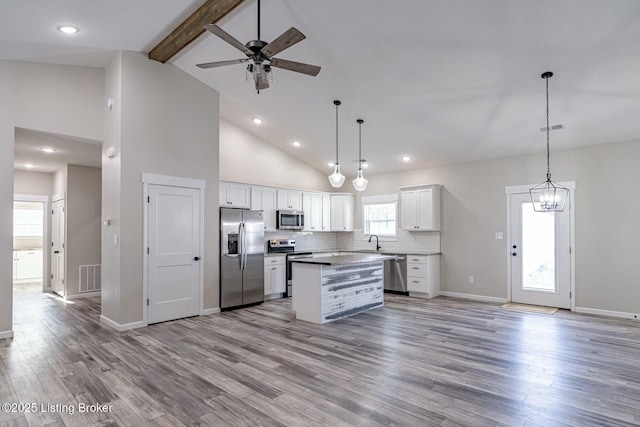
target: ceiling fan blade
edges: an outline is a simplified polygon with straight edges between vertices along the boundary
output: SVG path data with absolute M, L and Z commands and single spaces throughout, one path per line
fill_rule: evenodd
M 223 61 L 212 62 L 206 63 L 196 64 L 197 67 L 204 69 L 219 67 L 223 66 L 236 64 L 243 63 L 248 61 L 248 58 L 244 59 L 240 59 Z
M 251 56 L 255 53 L 248 48 L 243 44 L 232 36 L 216 25 L 214 24 L 205 24 L 204 28 L 244 53 L 249 56 Z
M 268 59 L 275 55 L 301 41 L 307 38 L 301 32 L 294 27 L 292 27 L 286 31 L 270 43 L 263 47 L 261 51 Z
M 313 65 L 297 62 L 283 59 L 275 58 L 271 58 L 270 61 L 271 66 L 312 76 L 317 76 L 321 69 L 321 67 Z

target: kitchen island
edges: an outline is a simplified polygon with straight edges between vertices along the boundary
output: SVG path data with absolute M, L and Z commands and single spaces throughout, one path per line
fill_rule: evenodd
M 296 319 L 322 324 L 357 314 L 367 310 L 383 306 L 384 302 L 384 261 L 397 258 L 391 255 L 352 253 L 353 254 L 316 258 L 305 258 L 292 260 L 292 307 L 296 314 Z

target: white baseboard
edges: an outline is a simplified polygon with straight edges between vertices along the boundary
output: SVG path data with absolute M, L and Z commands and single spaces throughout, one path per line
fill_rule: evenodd
M 6 331 L 0 332 L 0 339 L 2 339 L 13 338 L 14 334 L 15 333 L 11 330 L 12 331 Z
M 103 315 L 100 316 L 100 321 L 110 327 L 120 332 L 126 331 L 139 328 L 145 327 L 147 326 L 146 322 L 142 321 L 123 324 L 122 325 L 114 321 Z
M 216 314 L 221 312 L 220 308 L 211 308 L 209 309 L 204 309 L 201 311 L 201 315 L 203 316 L 207 315 Z
M 67 300 L 71 300 L 96 297 L 101 297 L 101 291 L 96 291 L 94 292 L 88 292 L 71 295 L 65 297 L 64 299 Z
M 484 302 L 505 303 L 507 302 L 507 298 L 485 296 L 481 295 L 470 294 L 451 292 L 440 291 L 440 296 L 444 296 L 465 299 L 476 301 Z
M 636 314 L 632 313 L 615 311 L 606 310 L 583 307 L 576 307 L 575 312 L 595 315 L 622 318 L 635 320 L 640 318 L 640 314 Z

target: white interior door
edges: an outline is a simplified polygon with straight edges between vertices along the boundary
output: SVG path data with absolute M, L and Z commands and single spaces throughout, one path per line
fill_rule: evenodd
M 60 295 L 65 296 L 64 284 L 65 280 L 65 264 L 64 260 L 65 256 L 65 199 L 53 201 L 52 208 L 52 224 L 51 265 L 51 289 Z
M 511 226 L 510 235 L 511 285 L 511 300 L 518 303 L 538 305 L 569 309 L 571 305 L 571 204 L 568 200 L 563 212 L 535 212 L 528 193 L 522 194 L 510 194 L 510 216 Z
M 198 315 L 200 306 L 200 241 L 201 237 L 200 216 L 200 189 L 153 185 L 149 185 L 148 238 L 148 303 L 147 320 L 149 324 Z

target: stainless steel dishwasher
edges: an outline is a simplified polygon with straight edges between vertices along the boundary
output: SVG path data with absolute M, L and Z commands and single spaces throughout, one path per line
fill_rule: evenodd
M 398 257 L 395 259 L 385 261 L 384 276 L 384 291 L 392 293 L 408 294 L 407 283 L 407 262 L 406 255 L 402 254 L 393 254 Z

